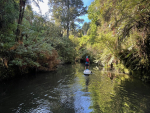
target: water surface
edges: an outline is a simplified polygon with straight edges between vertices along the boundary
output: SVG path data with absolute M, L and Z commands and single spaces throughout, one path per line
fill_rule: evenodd
M 88 76 L 83 75 L 84 66 L 80 64 L 74 65 L 67 65 L 59 67 L 56 72 L 39 73 L 33 76 L 29 75 L 25 77 L 13 80 L 8 83 L 0 83 L 0 113 L 150 113 L 150 85 L 142 83 L 142 82 L 136 79 L 132 78 L 127 75 L 121 74 L 117 74 L 109 72 L 104 71 L 96 70 L 95 65 L 90 67 L 93 73 L 92 75 Z

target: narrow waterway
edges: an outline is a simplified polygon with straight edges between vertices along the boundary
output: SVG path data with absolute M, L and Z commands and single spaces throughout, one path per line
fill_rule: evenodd
M 84 66 L 80 64 L 70 65 L 61 66 L 54 72 L 39 73 L 33 76 L 28 76 L 21 78 L 13 80 L 8 83 L 0 83 L 0 113 L 102 113 L 150 113 L 150 84 L 145 84 L 138 80 L 130 77 L 128 75 L 111 73 L 111 72 L 96 70 L 96 66 L 91 66 L 90 68 L 94 74 L 87 76 L 83 75 Z

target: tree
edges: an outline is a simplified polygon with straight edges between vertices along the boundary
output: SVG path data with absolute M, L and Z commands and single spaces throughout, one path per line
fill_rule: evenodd
M 82 27 L 83 32 L 84 30 L 84 35 L 86 35 L 88 30 L 90 27 L 90 23 L 85 22 L 83 26 Z
M 25 15 L 26 21 L 27 19 L 32 26 L 32 21 L 34 17 L 33 11 L 31 5 L 27 5 L 25 11 Z
M 15 26 L 13 24 L 15 23 L 15 19 L 17 19 L 18 15 L 18 6 L 17 8 L 18 4 L 12 0 L 10 0 L 4 1 L 6 0 L 1 0 L 0 3 L 0 34 L 7 33 L 5 34 L 11 33 L 8 31 L 12 31 L 10 30 L 15 29 Z
M 19 0 L 19 13 L 18 24 L 16 32 L 16 41 L 18 42 L 22 42 L 23 41 L 23 37 L 21 35 L 20 24 L 21 26 L 24 15 L 25 7 L 27 3 L 31 3 L 30 2 L 29 0 Z M 38 4 L 35 0 L 32 0 L 36 5 L 37 6 L 39 7 L 40 10 L 40 8 Z M 43 1 L 41 0 L 36 0 L 39 1 Z
M 54 21 L 58 23 L 62 26 L 63 26 L 64 29 L 67 30 L 67 37 L 69 37 L 69 31 L 71 26 L 75 26 L 72 24 L 75 24 L 75 22 L 78 22 L 82 20 L 83 19 L 76 18 L 82 15 L 86 14 L 87 10 L 86 9 L 87 7 L 82 6 L 84 5 L 82 1 L 83 0 L 49 0 L 50 5 L 52 5 L 51 9 L 53 14 L 53 18 L 56 20 Z

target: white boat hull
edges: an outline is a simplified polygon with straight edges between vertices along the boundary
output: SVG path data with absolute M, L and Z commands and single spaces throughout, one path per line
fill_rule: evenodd
M 86 71 L 85 69 L 83 73 L 86 75 L 88 75 L 92 73 L 89 69 L 86 69 Z

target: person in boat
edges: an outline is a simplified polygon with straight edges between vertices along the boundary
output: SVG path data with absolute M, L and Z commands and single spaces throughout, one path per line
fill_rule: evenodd
M 86 56 L 85 68 L 85 70 L 87 66 L 88 68 L 89 70 L 89 66 L 90 62 L 88 56 Z

